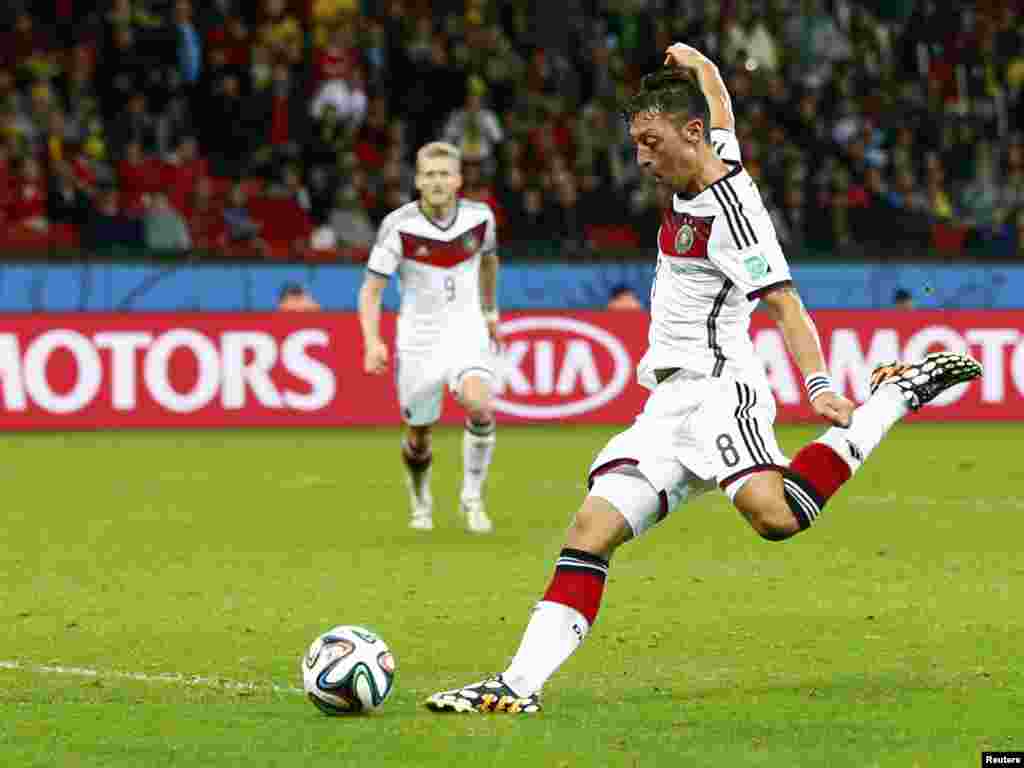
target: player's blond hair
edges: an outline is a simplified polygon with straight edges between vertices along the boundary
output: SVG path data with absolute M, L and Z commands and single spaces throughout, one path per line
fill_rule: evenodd
M 418 171 L 423 161 L 436 158 L 448 158 L 454 160 L 461 169 L 461 152 L 456 146 L 448 142 L 440 141 L 435 141 L 426 144 L 417 151 L 416 158 L 416 167 Z

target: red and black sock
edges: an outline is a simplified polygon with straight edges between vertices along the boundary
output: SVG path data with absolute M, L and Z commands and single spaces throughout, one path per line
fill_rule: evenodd
M 594 621 L 600 605 L 609 565 L 608 561 L 596 555 L 578 549 L 566 548 L 561 551 L 556 563 L 554 576 L 542 600 L 562 604 L 574 609 L 584 616 L 591 625 Z
M 800 450 L 783 473 L 785 496 L 801 528 L 806 529 L 814 522 L 829 499 L 852 475 L 850 465 L 829 446 L 820 442 L 812 442 Z

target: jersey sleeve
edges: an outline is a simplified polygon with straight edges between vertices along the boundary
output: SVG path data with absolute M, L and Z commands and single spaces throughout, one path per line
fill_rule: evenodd
M 756 214 L 728 207 L 715 218 L 708 257 L 744 294 L 749 300 L 754 301 L 773 288 L 792 282 L 791 272 L 767 211 L 763 208 Z
M 741 155 L 739 145 L 736 136 L 732 131 L 721 128 L 713 128 L 710 132 L 710 137 L 712 146 L 720 158 L 725 162 L 733 164 L 741 163 Z
M 367 265 L 368 270 L 382 277 L 390 277 L 397 268 L 402 256 L 401 240 L 397 225 L 389 215 L 381 223 L 376 240 L 371 250 Z

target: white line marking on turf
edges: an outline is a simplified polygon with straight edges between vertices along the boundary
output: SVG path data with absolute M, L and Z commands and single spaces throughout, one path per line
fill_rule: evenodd
M 188 687 L 206 687 L 234 691 L 269 691 L 277 693 L 304 693 L 302 689 L 294 687 L 262 682 L 245 682 L 199 675 L 185 675 L 178 673 L 148 673 L 98 669 L 55 664 L 47 665 L 11 660 L 0 660 L 0 669 L 27 672 L 45 675 L 60 675 L 95 678 L 99 679 L 104 678 L 184 685 Z

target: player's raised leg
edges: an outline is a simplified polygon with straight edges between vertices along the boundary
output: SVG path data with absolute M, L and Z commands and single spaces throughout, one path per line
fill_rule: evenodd
M 860 468 L 888 431 L 907 414 L 920 408 L 951 387 L 978 378 L 982 372 L 981 365 L 968 356 L 946 352 L 932 353 L 915 364 L 890 363 L 877 367 L 872 375 L 871 397 L 854 411 L 849 427 L 831 427 L 820 437 L 798 451 L 782 474 L 762 472 L 743 485 L 743 479 L 722 482 L 724 489 L 758 533 L 769 540 L 782 540 L 810 527 L 817 519 L 827 502 Z
M 466 418 L 463 439 L 463 481 L 460 497 L 460 510 L 470 531 L 477 533 L 490 533 L 493 529 L 493 524 L 486 512 L 484 497 L 485 486 L 496 443 L 496 426 L 491 399 L 491 385 L 490 370 L 482 369 L 469 369 L 459 377 L 457 387 L 458 398 L 465 410 Z

